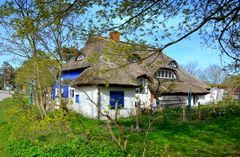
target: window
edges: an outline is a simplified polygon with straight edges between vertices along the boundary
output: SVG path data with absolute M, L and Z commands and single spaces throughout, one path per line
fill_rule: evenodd
M 80 99 L 78 93 L 75 98 L 75 103 L 79 104 L 80 103 Z
M 57 92 L 59 92 L 59 88 L 55 88 L 55 95 L 57 98 L 59 93 Z M 63 95 L 64 90 L 62 87 L 62 93 Z
M 76 57 L 76 61 L 77 61 L 81 60 L 85 58 L 85 55 L 82 53 L 81 52 L 77 58 Z
M 139 83 L 143 86 L 140 87 L 135 89 L 137 90 L 134 92 L 141 94 L 139 93 L 143 94 L 147 94 L 148 92 L 148 79 L 144 78 L 138 78 Z
M 74 96 L 74 89 L 70 89 L 70 98 L 73 98 Z
M 68 91 L 69 93 L 69 87 L 65 85 L 63 85 L 62 90 L 62 94 L 64 98 L 68 98 L 69 94 Z
M 55 95 L 57 98 L 58 94 L 58 88 L 55 88 Z
M 128 61 L 132 63 L 140 63 L 141 61 L 141 57 L 140 56 L 136 54 L 133 54 L 128 57 Z
M 172 61 L 168 64 L 170 67 L 177 68 L 178 66 L 178 65 L 176 61 Z
M 119 109 L 124 107 L 124 92 L 122 91 L 110 91 L 110 103 L 111 109 L 115 109 L 115 108 L 116 103 Z
M 176 75 L 172 70 L 164 69 L 160 69 L 156 74 L 157 79 L 158 78 L 165 79 L 177 79 Z

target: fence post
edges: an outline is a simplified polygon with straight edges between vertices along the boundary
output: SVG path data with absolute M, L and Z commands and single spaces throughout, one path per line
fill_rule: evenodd
M 32 105 L 32 97 L 33 85 L 34 81 L 32 79 L 30 82 L 30 93 L 29 104 Z

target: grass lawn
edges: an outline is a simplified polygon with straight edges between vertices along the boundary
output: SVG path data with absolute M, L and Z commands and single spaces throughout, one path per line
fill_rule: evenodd
M 58 112 L 49 113 L 49 118 L 41 121 L 34 107 L 30 109 L 17 104 L 16 100 L 9 98 L 0 102 L 0 156 L 81 156 L 141 156 L 144 149 L 144 141 L 146 149 L 146 156 L 162 156 L 165 150 L 169 156 L 204 156 L 208 157 L 213 156 L 240 156 L 240 105 L 238 104 L 227 106 L 222 110 L 224 108 L 217 108 L 217 113 L 213 114 L 205 113 L 210 107 L 202 107 L 202 120 L 195 119 L 184 122 L 181 121 L 181 109 L 168 109 L 160 113 L 142 115 L 140 119 L 140 131 L 133 130 L 128 141 L 127 151 L 122 151 L 112 139 L 104 121 L 88 119 L 83 117 L 77 113 L 71 112 L 66 117 L 62 118 Z M 119 119 L 120 124 L 124 129 L 125 136 L 129 134 L 131 126 L 135 126 L 135 118 Z M 149 122 L 158 116 L 160 117 L 153 124 L 147 136 L 145 137 Z M 114 128 L 114 132 L 118 135 L 118 130 Z

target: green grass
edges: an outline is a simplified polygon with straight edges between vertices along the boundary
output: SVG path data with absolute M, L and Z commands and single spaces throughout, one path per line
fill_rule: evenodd
M 8 139 L 10 135 L 11 129 L 11 125 L 9 125 L 7 120 L 9 115 L 8 114 L 9 110 L 16 105 L 16 101 L 12 100 L 14 99 L 9 98 L 8 99 L 4 99 L 6 100 L 0 102 L 0 152 L 1 156 L 5 156 L 7 154 L 3 154 L 5 153 L 4 148 L 6 148 L 7 147 Z
M 202 108 L 201 120 L 197 119 L 197 111 L 193 109 L 191 119 L 185 122 L 181 122 L 181 109 L 168 109 L 163 112 L 151 114 L 143 114 L 140 118 L 140 131 L 134 130 L 129 138 L 127 151 L 121 151 L 117 144 L 113 142 L 110 134 L 106 126 L 105 121 L 89 119 L 71 111 L 66 117 L 61 117 L 61 112 L 58 111 L 49 113 L 49 117 L 44 120 L 40 120 L 36 108 L 19 105 L 16 100 L 10 98 L 0 102 L 0 156 L 62 156 L 141 156 L 144 149 L 144 139 L 149 122 L 157 117 L 161 117 L 153 123 L 145 142 L 146 150 L 146 156 L 162 156 L 166 146 L 168 147 L 167 152 L 169 156 L 204 156 L 208 157 L 223 156 L 240 156 L 240 105 L 231 103 L 219 106 L 213 114 L 210 107 L 204 106 Z M 133 116 L 132 118 L 120 119 L 119 124 L 125 129 L 124 134 L 129 134 L 131 126 L 135 127 L 135 120 Z M 118 130 L 114 127 L 114 131 L 117 135 Z

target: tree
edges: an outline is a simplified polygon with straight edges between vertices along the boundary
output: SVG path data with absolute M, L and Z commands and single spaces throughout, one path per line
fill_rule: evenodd
M 29 91 L 30 83 L 33 79 L 34 80 L 33 91 L 33 95 L 34 101 L 38 108 L 43 119 L 46 115 L 47 115 L 46 110 L 47 105 L 49 105 L 48 102 L 51 97 L 52 88 L 51 88 L 55 82 L 57 69 L 57 62 L 54 60 L 47 58 L 43 52 L 38 52 L 38 56 L 34 57 L 29 60 L 25 61 L 21 67 L 17 70 L 16 77 L 16 85 L 18 89 L 22 90 Z
M 220 66 L 214 64 L 212 65 L 211 65 L 205 69 L 203 70 L 202 71 L 199 76 L 201 80 L 208 82 L 206 83 L 214 84 L 218 84 L 223 83 L 224 79 L 226 78 L 227 74 Z
M 198 66 L 198 62 L 196 61 L 191 61 L 189 62 L 187 64 L 183 65 L 182 64 L 182 68 L 192 75 L 196 77 L 198 77 L 198 76 L 200 72 L 200 70 Z
M 230 92 L 231 94 L 234 90 L 234 89 L 239 87 L 240 85 L 240 74 L 236 74 L 238 75 L 229 75 L 229 76 L 225 78 L 224 83 L 225 84 L 229 87 L 230 87 L 231 92 Z
M 121 32 L 128 39 L 132 41 L 145 42 L 159 48 L 159 50 L 155 53 L 156 55 L 168 47 L 179 42 L 195 33 L 199 33 L 207 46 L 219 49 L 222 54 L 225 54 L 239 64 L 240 60 L 240 53 L 239 55 L 240 47 L 240 33 L 239 29 L 240 25 L 240 16 L 239 18 L 240 5 L 240 1 L 224 0 L 211 0 L 213 1 L 206 0 L 202 1 L 186 0 L 157 0 L 149 1 L 145 0 L 139 1 L 129 1 L 123 0 L 112 2 L 112 3 L 107 0 L 102 0 L 100 4 L 104 6 L 104 8 L 97 11 L 99 20 L 104 28 L 99 30 L 102 34 L 109 30 L 116 30 Z M 103 24 L 107 22 L 107 24 Z
M 14 83 L 15 75 L 15 70 L 9 63 L 5 61 L 5 63 L 4 61 L 0 69 L 0 77 L 1 83 L 0 87 L 1 85 L 3 88 L 5 83 L 5 87 L 9 87 L 14 88 L 15 86 L 15 81 Z
M 240 85 L 240 75 L 239 74 L 237 75 L 231 75 L 225 78 L 224 83 L 229 85 L 234 86 L 236 87 Z
M 89 14 L 90 18 L 85 18 L 85 25 L 79 25 L 81 29 L 89 33 L 106 33 L 107 31 L 118 30 L 124 35 L 126 39 L 131 39 L 131 41 L 141 41 L 146 42 L 146 39 L 153 39 L 148 43 L 158 47 L 159 49 L 156 54 L 168 47 L 190 36 L 194 33 L 199 33 L 207 45 L 218 48 L 228 56 L 239 63 L 239 29 L 240 17 L 239 19 L 240 4 L 238 1 L 224 0 L 203 1 L 185 0 L 166 0 L 162 1 L 158 0 L 150 1 L 128 1 L 124 0 L 116 1 L 110 1 L 106 0 L 94 1 L 93 2 L 75 0 L 60 8 L 53 9 L 53 12 L 48 12 L 40 14 L 43 17 L 58 17 L 49 20 L 44 26 L 54 23 L 60 17 L 62 17 L 78 11 L 78 15 L 83 15 L 80 13 L 87 11 L 86 7 L 94 7 Z M 60 0 L 55 2 L 53 1 L 45 1 L 41 0 L 36 2 L 35 8 L 44 8 L 47 4 L 51 8 L 55 8 L 51 6 L 65 2 Z M 47 11 L 43 9 L 42 11 Z M 217 46 L 215 45 L 217 41 Z
M 85 13 L 86 9 L 91 6 L 92 2 L 82 1 L 77 1 L 71 2 L 63 0 L 54 1 L 40 0 L 37 1 L 33 0 L 15 0 L 10 2 L 6 0 L 0 8 L 1 12 L 1 19 L 0 23 L 5 32 L 4 36 L 0 36 L 1 40 L 0 44 L 1 44 L 0 52 L 5 53 L 13 53 L 24 58 L 30 60 L 40 56 L 43 51 L 45 52 L 45 57 L 48 57 L 57 61 L 58 65 L 58 73 L 54 73 L 58 76 L 56 79 L 59 81 L 60 87 L 59 91 L 61 91 L 61 86 L 62 84 L 61 79 L 62 65 L 66 55 L 64 54 L 65 52 L 63 51 L 65 47 L 74 47 L 79 42 L 75 28 L 77 23 L 78 28 L 80 28 L 83 22 L 76 18 L 76 15 L 80 16 L 80 15 Z M 39 73 L 32 73 L 36 75 L 34 78 L 38 79 Z M 61 104 L 61 92 L 59 92 L 60 106 Z

